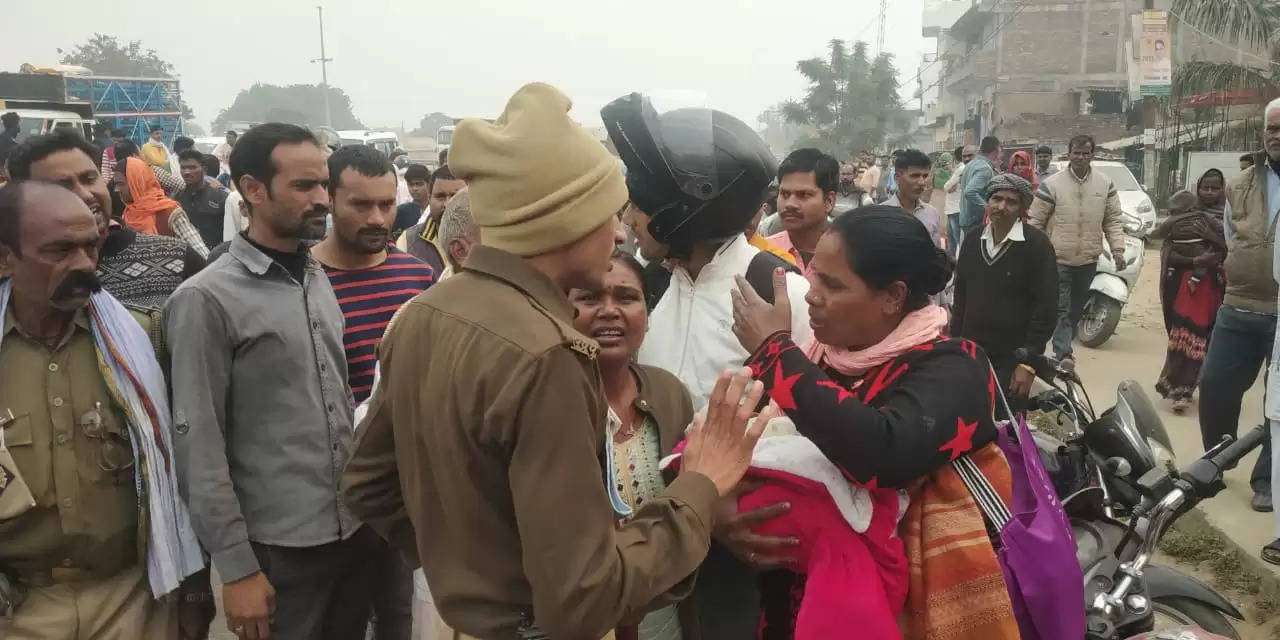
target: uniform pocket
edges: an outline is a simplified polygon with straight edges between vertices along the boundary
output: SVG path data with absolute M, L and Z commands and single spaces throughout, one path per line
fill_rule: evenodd
M 19 469 L 14 453 L 24 457 L 29 461 L 31 457 L 32 439 L 29 416 L 24 416 L 18 418 L 3 430 L 3 446 L 0 446 L 0 521 L 14 518 L 37 506 L 33 493 Z
M 105 411 L 91 412 L 80 418 L 77 428 L 82 430 L 85 446 L 81 456 L 83 472 L 96 484 L 107 485 L 129 484 L 133 482 L 135 462 L 128 429 L 116 412 Z M 93 413 L 97 413 L 97 420 L 93 418 Z

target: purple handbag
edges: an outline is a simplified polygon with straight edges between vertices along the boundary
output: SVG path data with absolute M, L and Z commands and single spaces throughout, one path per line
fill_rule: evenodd
M 1012 513 L 969 457 L 964 455 L 952 464 L 974 496 L 986 519 L 1000 535 L 998 555 L 1022 640 L 1080 640 L 1086 634 L 1083 575 L 1077 561 L 1074 536 L 1068 519 L 1040 458 L 1029 429 L 1021 415 L 997 426 L 997 444 L 1005 454 L 1012 476 Z M 1002 391 L 995 392 L 1008 415 L 1013 416 Z

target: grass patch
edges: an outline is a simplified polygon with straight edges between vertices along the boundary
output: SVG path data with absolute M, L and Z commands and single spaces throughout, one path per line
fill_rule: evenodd
M 1246 614 L 1253 620 L 1266 622 L 1280 613 L 1280 602 L 1276 598 L 1261 594 L 1262 578 L 1255 570 L 1243 563 L 1236 549 L 1216 533 L 1197 530 L 1186 530 L 1175 527 L 1166 533 L 1159 545 L 1161 551 L 1174 558 L 1209 572 L 1216 588 L 1243 596 L 1243 600 L 1247 601 Z M 1280 640 L 1280 626 L 1271 635 Z
M 1199 533 L 1190 533 L 1182 531 L 1177 528 L 1172 528 L 1162 538 L 1159 545 L 1160 550 L 1175 558 L 1198 566 L 1203 563 L 1211 561 L 1223 554 L 1221 543 L 1215 536 Z

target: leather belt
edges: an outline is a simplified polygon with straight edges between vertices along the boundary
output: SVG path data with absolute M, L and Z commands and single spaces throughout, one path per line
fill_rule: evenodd
M 18 573 L 20 582 L 35 587 L 46 587 L 55 585 L 75 583 L 95 579 L 100 577 L 83 568 L 71 567 L 56 567 L 50 569 L 31 571 L 22 571 Z

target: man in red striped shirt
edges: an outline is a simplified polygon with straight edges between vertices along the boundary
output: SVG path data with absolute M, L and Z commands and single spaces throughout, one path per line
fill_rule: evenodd
M 356 145 L 340 148 L 329 159 L 333 232 L 312 249 L 312 254 L 324 267 L 346 321 L 344 334 L 349 382 L 356 403 L 364 401 L 371 392 L 376 361 L 376 349 L 391 318 L 400 306 L 435 282 L 437 275 L 430 266 L 390 245 L 390 229 L 395 218 L 396 172 L 388 159 L 372 147 Z
M 372 147 L 360 145 L 339 148 L 328 159 L 333 232 L 310 251 L 325 269 L 345 320 L 344 341 L 350 386 L 356 403 L 364 401 L 372 390 L 376 360 L 376 349 L 392 317 L 401 305 L 434 283 L 437 275 L 430 266 L 390 245 L 390 230 L 396 215 L 397 175 L 389 159 Z M 381 577 L 372 598 L 377 638 L 409 638 L 412 604 L 412 572 L 388 545 L 379 557 Z

